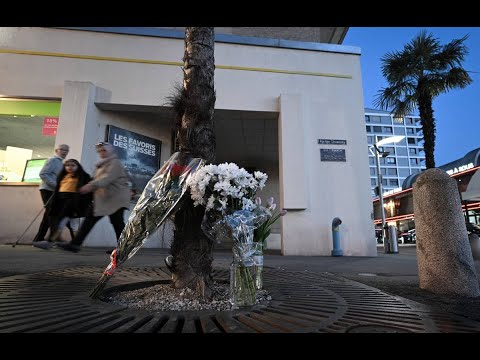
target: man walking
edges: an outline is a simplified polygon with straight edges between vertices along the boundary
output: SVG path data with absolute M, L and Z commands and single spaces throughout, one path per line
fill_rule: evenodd
M 46 208 L 47 203 L 53 194 L 56 186 L 57 176 L 63 168 L 63 161 L 66 157 L 69 151 L 69 146 L 65 144 L 59 144 L 55 150 L 55 155 L 48 159 L 42 168 L 39 174 L 42 181 L 39 187 L 40 192 L 44 206 Z M 50 223 L 47 209 L 45 211 L 39 229 L 33 241 L 34 244 L 46 240 L 44 238 L 49 228 Z

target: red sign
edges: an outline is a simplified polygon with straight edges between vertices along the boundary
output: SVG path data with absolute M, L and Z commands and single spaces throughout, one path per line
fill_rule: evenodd
M 56 136 L 58 124 L 59 119 L 55 117 L 45 117 L 44 120 L 42 130 L 42 135 L 45 136 Z

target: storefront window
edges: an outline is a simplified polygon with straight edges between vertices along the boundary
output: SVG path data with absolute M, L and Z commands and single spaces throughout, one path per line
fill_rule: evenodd
M 60 101 L 47 101 L 4 99 L 0 99 L 0 182 L 39 182 L 38 173 L 45 159 L 53 155 L 60 107 Z

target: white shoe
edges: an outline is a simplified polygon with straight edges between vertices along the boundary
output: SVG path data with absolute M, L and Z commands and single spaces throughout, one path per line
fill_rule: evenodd
M 172 273 L 174 272 L 173 260 L 173 256 L 171 254 L 164 259 L 164 261 L 169 271 Z

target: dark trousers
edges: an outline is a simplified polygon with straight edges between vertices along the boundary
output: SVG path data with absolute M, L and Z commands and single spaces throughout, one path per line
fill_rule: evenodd
M 45 209 L 41 223 L 38 231 L 33 241 L 43 241 L 48 230 L 50 226 L 50 222 L 47 209 Z M 53 192 L 48 190 L 42 189 L 41 188 L 40 192 L 44 206 L 45 206 L 48 201 L 53 194 Z
M 88 215 L 85 219 L 81 225 L 77 235 L 72 241 L 71 244 L 80 246 L 94 226 L 103 216 L 98 216 Z M 119 239 L 125 225 L 123 218 L 123 213 L 125 209 L 121 208 L 114 213 L 109 215 L 110 221 L 114 228 L 116 235 L 117 243 Z
M 51 228 L 52 223 L 52 219 L 48 214 L 48 209 L 45 209 L 43 217 L 37 233 L 33 241 L 45 241 L 45 236 L 49 228 Z M 45 206 L 53 194 L 53 192 L 45 189 L 41 189 L 40 192 L 44 206 Z M 74 238 L 74 234 L 73 230 L 69 224 L 67 224 L 67 228 L 68 228 L 72 239 Z

